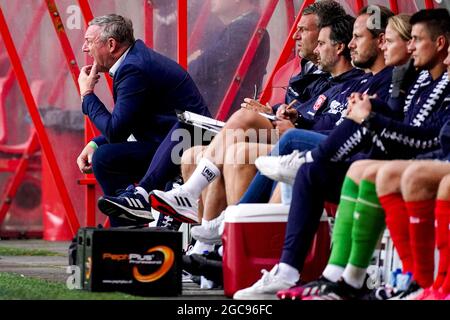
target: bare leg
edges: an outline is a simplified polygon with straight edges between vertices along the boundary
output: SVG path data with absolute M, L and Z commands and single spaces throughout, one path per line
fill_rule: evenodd
M 194 171 L 198 163 L 198 159 L 202 157 L 203 154 L 206 149 L 206 146 L 195 146 L 191 148 L 190 148 L 183 153 L 181 160 L 181 168 L 182 176 L 184 181 L 187 181 Z
M 375 176 L 379 166 L 386 163 L 385 161 L 369 160 L 361 160 L 353 163 L 350 167 L 346 175 L 354 181 L 358 186 L 363 178 L 364 179 L 375 182 Z
M 440 184 L 439 186 L 437 198 L 440 200 L 446 201 L 450 201 L 450 174 L 448 174 L 442 179 Z
M 223 175 L 225 183 L 226 196 L 228 205 L 233 205 L 237 203 L 245 192 L 256 173 L 256 169 L 254 162 L 258 156 L 267 155 L 273 147 L 272 145 L 253 143 L 237 143 L 228 148 L 226 152 L 226 156 L 223 171 Z
M 271 142 L 271 130 L 274 128 L 269 120 L 261 116 L 256 112 L 244 109 L 240 109 L 232 115 L 224 127 L 212 141 L 205 151 L 204 156 L 213 162 L 220 171 L 222 169 L 225 158 L 226 150 L 232 145 L 238 142 L 243 142 L 248 141 L 249 138 L 244 137 L 244 133 L 250 134 L 250 132 L 254 132 L 254 135 L 250 135 L 252 142 L 257 142 L 262 141 L 266 142 Z M 258 129 L 267 129 L 261 136 Z M 248 131 L 248 129 L 256 129 L 255 131 Z
M 401 180 L 401 187 L 403 196 L 406 201 L 421 201 L 435 199 L 438 191 L 439 185 L 444 176 L 448 175 L 450 172 L 450 164 L 445 162 L 432 161 L 414 161 L 405 171 Z
M 203 153 L 207 146 L 195 146 L 190 148 L 183 153 L 181 160 L 181 169 L 183 181 L 187 181 L 194 171 L 197 165 L 198 161 L 201 157 Z M 198 221 L 201 221 L 204 211 L 204 206 L 203 195 L 199 198 L 198 207 Z
M 269 201 L 269 203 L 281 203 L 281 185 L 279 182 L 276 187 L 273 192 L 273 193 Z
M 384 165 L 380 167 L 376 179 L 376 183 L 377 193 L 379 197 L 387 195 L 401 192 L 401 178 L 403 173 L 406 169 L 412 162 L 407 160 L 395 160 L 393 161 L 387 161 Z
M 223 177 L 219 177 L 215 180 L 203 191 L 202 196 L 204 205 L 203 214 L 203 218 L 208 221 L 212 220 L 218 217 L 227 206 L 226 196 L 225 191 L 225 187 Z

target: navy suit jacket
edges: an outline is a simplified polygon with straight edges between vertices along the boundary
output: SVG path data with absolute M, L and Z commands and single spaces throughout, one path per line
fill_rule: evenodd
M 125 142 L 132 133 L 138 141 L 159 143 L 163 140 L 177 121 L 175 109 L 190 111 L 210 117 L 208 109 L 198 89 L 188 73 L 177 63 L 145 46 L 141 40 L 137 40 L 133 45 L 122 63 L 114 75 L 113 82 L 113 96 L 115 105 L 111 114 L 94 93 L 86 95 L 82 104 L 82 110 L 100 131 L 103 135 L 94 139 L 97 144 Z

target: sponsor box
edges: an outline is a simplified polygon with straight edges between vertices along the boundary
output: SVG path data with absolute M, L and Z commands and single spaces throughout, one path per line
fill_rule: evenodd
M 175 296 L 181 294 L 181 270 L 182 236 L 180 232 L 170 231 L 159 228 L 132 229 L 126 228 L 102 229 L 92 228 L 81 228 L 78 232 L 77 239 L 78 243 L 77 256 L 77 263 L 81 270 L 81 278 L 82 288 L 92 291 L 119 291 L 148 296 Z

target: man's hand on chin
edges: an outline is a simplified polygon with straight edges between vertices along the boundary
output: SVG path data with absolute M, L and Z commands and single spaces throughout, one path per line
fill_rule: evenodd
M 99 80 L 100 76 L 99 76 L 96 63 L 92 64 L 94 65 L 88 65 L 81 68 L 78 80 L 78 82 L 80 90 L 80 95 L 82 98 L 86 95 L 90 93 L 94 92 L 95 85 L 96 85 Z

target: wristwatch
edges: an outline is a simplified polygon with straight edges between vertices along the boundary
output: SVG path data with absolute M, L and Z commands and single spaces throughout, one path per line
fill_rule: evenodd
M 362 121 L 360 124 L 361 126 L 367 128 L 365 129 L 370 129 L 370 123 L 371 119 L 375 117 L 376 115 L 376 113 L 374 112 L 370 112 Z

